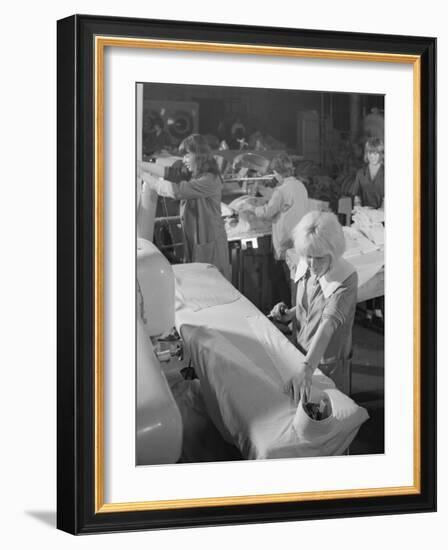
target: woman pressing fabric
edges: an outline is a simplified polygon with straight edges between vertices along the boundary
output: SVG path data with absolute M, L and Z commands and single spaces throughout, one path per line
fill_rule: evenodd
M 279 184 L 275 189 L 268 203 L 263 206 L 249 208 L 256 217 L 272 220 L 272 240 L 276 260 L 284 260 L 287 249 L 291 248 L 292 242 L 292 230 L 308 211 L 308 194 L 304 185 L 301 181 L 294 177 L 294 166 L 291 159 L 286 153 L 282 153 L 272 159 L 270 167 L 274 174 Z
M 157 178 L 146 172 L 141 172 L 140 176 L 148 186 L 162 196 L 180 200 L 180 214 L 182 222 L 184 238 L 184 257 L 186 262 L 198 262 L 214 264 L 225 277 L 230 278 L 230 267 L 228 253 L 227 237 L 221 215 L 221 198 L 222 182 L 217 163 L 206 140 L 200 134 L 192 134 L 183 141 L 178 149 L 184 154 L 184 163 L 192 173 L 192 180 L 175 183 L 161 178 Z
M 358 277 L 355 268 L 341 257 L 346 246 L 341 225 L 334 214 L 325 212 L 311 212 L 304 216 L 293 232 L 294 246 L 301 258 L 296 271 L 297 293 L 296 306 L 290 309 L 283 303 L 275 305 L 270 315 L 277 321 L 288 323 L 294 319 L 296 323 L 296 345 L 305 356 L 305 360 L 297 367 L 297 374 L 285 385 L 285 391 L 290 394 L 297 404 L 302 397 L 309 398 L 312 375 L 317 367 L 335 382 L 338 389 L 347 394 L 350 392 L 349 367 L 352 343 L 352 330 L 357 298 Z

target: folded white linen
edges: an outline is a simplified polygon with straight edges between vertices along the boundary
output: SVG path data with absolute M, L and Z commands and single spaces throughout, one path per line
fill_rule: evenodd
M 211 264 L 197 263 L 176 265 L 175 276 L 176 309 L 183 306 L 195 311 L 219 305 L 230 303 L 237 300 L 241 297 L 241 293 L 232 285 L 223 278 L 217 268 Z
M 346 249 L 344 255 L 346 259 L 354 256 L 376 250 L 380 247 L 375 244 L 370 240 L 360 231 L 354 227 L 343 227 L 344 237 L 345 237 Z
M 353 264 L 357 271 L 358 275 L 358 289 L 359 289 L 376 275 L 385 265 L 384 256 L 384 250 L 376 250 L 378 251 L 373 251 L 354 257 L 348 257 L 347 260 Z
M 384 227 L 382 223 L 378 223 L 376 224 L 364 225 L 352 224 L 351 228 L 354 228 L 364 234 L 366 238 L 379 247 L 384 245 Z
M 234 239 L 238 237 L 241 238 L 245 238 L 255 233 L 271 233 L 272 229 L 272 224 L 269 220 L 261 218 L 257 218 L 251 211 L 247 211 L 247 208 L 252 208 L 263 205 L 267 202 L 264 198 L 246 195 L 237 198 L 228 205 L 231 209 L 238 213 L 238 221 L 233 220 L 231 219 L 227 220 L 225 227 L 228 238 Z
M 352 218 L 353 222 L 352 227 L 364 234 L 371 242 L 378 246 L 384 246 L 384 209 L 378 209 L 378 210 L 366 207 L 355 207 Z
M 352 218 L 354 223 L 361 225 L 368 225 L 380 223 L 385 223 L 385 213 L 384 209 L 374 209 L 370 207 L 360 207 L 358 206 L 354 208 Z

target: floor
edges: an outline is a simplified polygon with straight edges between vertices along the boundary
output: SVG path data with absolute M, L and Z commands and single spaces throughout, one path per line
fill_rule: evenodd
M 364 328 L 358 319 L 354 323 L 353 337 L 352 386 L 352 399 L 360 405 L 366 408 L 371 418 L 361 426 L 357 436 L 350 447 L 350 454 L 373 454 L 384 453 L 384 335 L 371 329 Z
M 165 370 L 168 381 L 182 417 L 183 427 L 183 441 L 182 452 L 179 462 L 184 463 L 214 462 L 236 460 L 243 460 L 242 456 L 236 447 L 225 442 L 209 417 L 201 393 L 200 383 L 198 379 L 186 380 L 179 374 L 179 366 Z M 188 365 L 181 364 L 180 369 Z
M 360 405 L 366 408 L 371 417 L 361 427 L 349 450 L 350 455 L 367 454 L 379 454 L 384 452 L 384 334 L 363 327 L 357 318 L 354 325 L 353 333 L 352 398 Z M 243 459 L 236 447 L 225 442 L 209 418 L 201 394 L 199 379 L 185 380 L 180 371 L 189 365 L 173 360 L 163 368 L 182 416 L 184 428 L 183 448 L 180 462 L 213 462 Z

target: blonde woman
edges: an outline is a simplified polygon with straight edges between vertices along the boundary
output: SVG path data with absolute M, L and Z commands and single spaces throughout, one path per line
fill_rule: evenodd
M 349 393 L 349 366 L 352 344 L 352 331 L 357 299 L 358 276 L 354 267 L 341 257 L 346 246 L 341 225 L 334 214 L 326 212 L 311 212 L 304 216 L 293 232 L 294 246 L 301 259 L 296 270 L 297 292 L 296 305 L 290 309 L 283 303 L 278 303 L 270 314 L 278 321 L 288 323 L 295 318 L 296 324 L 296 345 L 305 356 L 305 360 L 297 366 L 297 373 L 288 383 L 285 389 L 297 404 L 302 397 L 309 397 L 312 375 L 317 367 L 335 382 L 336 386 L 345 393 Z
M 376 209 L 384 208 L 384 144 L 381 139 L 374 137 L 367 140 L 365 147 L 364 160 L 366 164 L 364 168 L 360 169 L 357 173 L 352 192 L 355 197 L 354 200 L 355 205 L 359 205 Z M 376 327 L 384 331 L 384 319 L 383 315 L 384 307 L 384 299 L 380 297 L 366 301 L 366 308 L 364 324 L 367 328 Z
M 353 187 L 352 193 L 355 197 L 355 204 L 359 203 L 363 206 L 367 206 L 376 209 L 378 209 L 384 206 L 384 144 L 382 140 L 378 138 L 370 138 L 365 145 L 364 155 L 365 167 L 361 169 L 357 172 Z
M 206 139 L 198 134 L 192 134 L 181 143 L 179 150 L 184 153 L 184 163 L 193 175 L 189 181 L 174 183 L 161 178 L 157 178 L 146 172 L 141 172 L 140 176 L 149 187 L 156 191 L 160 196 L 169 197 L 180 201 L 180 212 L 184 235 L 184 257 L 187 262 L 201 262 L 214 264 L 226 278 L 230 278 L 230 269 L 227 238 L 223 221 L 221 217 L 221 207 L 222 181 L 218 166 Z

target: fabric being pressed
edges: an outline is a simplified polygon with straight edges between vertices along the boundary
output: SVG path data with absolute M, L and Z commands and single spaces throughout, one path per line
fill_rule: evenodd
M 367 412 L 334 387 L 333 382 L 318 370 L 314 373 L 312 398 L 324 393 L 331 403 L 330 429 L 310 436 L 303 423 L 299 409 L 283 390 L 285 382 L 303 356 L 273 324 L 248 300 L 243 296 L 235 301 L 193 311 L 178 293 L 179 302 L 176 312 L 176 324 L 184 340 L 199 378 L 204 401 L 211 419 L 226 441 L 236 445 L 245 459 L 285 458 L 342 454 L 353 439 L 362 423 L 368 418 Z M 231 284 L 218 273 L 216 284 L 225 288 Z M 183 284 L 179 278 L 177 284 Z

